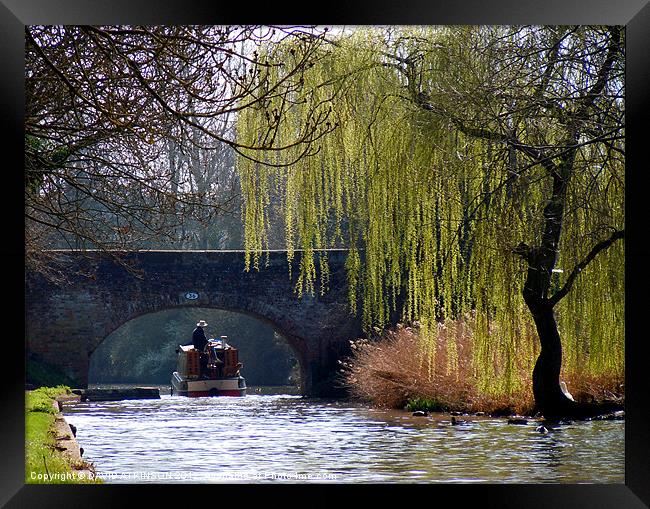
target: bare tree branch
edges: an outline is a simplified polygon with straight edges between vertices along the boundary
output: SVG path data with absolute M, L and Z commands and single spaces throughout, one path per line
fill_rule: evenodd
M 577 277 L 598 254 L 608 248 L 617 240 L 624 238 L 624 230 L 616 230 L 610 237 L 596 244 L 582 261 L 576 265 L 570 274 L 562 288 L 552 295 L 549 299 L 549 304 L 553 307 L 564 297 L 568 294 Z

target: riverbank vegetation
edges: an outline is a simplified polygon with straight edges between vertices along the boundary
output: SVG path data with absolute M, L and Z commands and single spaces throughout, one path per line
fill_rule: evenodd
M 57 396 L 71 394 L 70 388 L 65 386 L 43 387 L 26 393 L 25 420 L 25 483 L 49 484 L 78 483 L 96 483 L 101 482 L 86 475 L 80 477 L 79 472 L 88 472 L 92 467 L 89 463 L 81 459 L 74 459 L 57 449 L 55 424 L 57 412 L 55 405 Z
M 423 349 L 418 327 L 407 327 L 400 325 L 387 331 L 374 340 L 362 339 L 352 342 L 352 356 L 342 363 L 342 382 L 349 388 L 351 396 L 379 407 L 402 409 L 410 411 L 455 411 L 471 413 L 481 412 L 493 415 L 533 415 L 535 411 L 531 374 L 533 359 L 525 352 L 518 352 L 514 359 L 518 383 L 507 391 L 491 391 L 481 381 L 481 360 L 477 355 L 479 350 L 472 334 L 473 319 L 469 318 L 439 326 L 436 345 L 435 366 L 431 365 L 431 356 Z M 575 400 L 598 402 L 608 400 L 623 401 L 625 396 L 624 372 L 611 371 L 591 374 L 577 366 L 570 369 L 564 368 L 560 377 Z M 493 370 L 498 377 L 503 367 L 493 359 Z M 529 341 L 533 342 L 534 331 L 528 330 Z

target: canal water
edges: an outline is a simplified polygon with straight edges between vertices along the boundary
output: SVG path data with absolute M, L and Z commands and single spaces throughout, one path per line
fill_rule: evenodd
M 66 420 L 77 427 L 77 438 L 87 460 L 93 463 L 100 477 L 107 483 L 434 483 L 624 483 L 624 420 L 565 423 L 543 434 L 536 431 L 538 421 L 532 420 L 526 425 L 512 425 L 502 418 L 463 416 L 466 423 L 451 426 L 449 413 L 416 418 L 407 412 L 375 409 L 347 401 L 307 399 L 295 394 L 273 394 L 253 388 L 245 398 L 188 398 L 169 395 L 168 388 L 161 387 L 161 399 L 79 403 L 63 406 Z

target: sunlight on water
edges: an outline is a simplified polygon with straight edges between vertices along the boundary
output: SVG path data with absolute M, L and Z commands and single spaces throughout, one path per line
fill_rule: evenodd
M 446 414 L 416 418 L 405 412 L 377 410 L 348 402 L 306 399 L 296 395 L 250 395 L 243 398 L 187 398 L 167 395 L 161 392 L 161 399 L 80 403 L 63 408 L 66 419 L 78 428 L 77 439 L 85 451 L 84 458 L 94 463 L 96 470 L 107 483 L 316 482 L 354 483 L 365 482 L 624 483 L 624 421 L 577 422 L 560 426 L 543 435 L 535 431 L 538 422 L 532 420 L 527 426 L 508 425 L 504 419 L 467 417 L 468 423 L 452 427 Z

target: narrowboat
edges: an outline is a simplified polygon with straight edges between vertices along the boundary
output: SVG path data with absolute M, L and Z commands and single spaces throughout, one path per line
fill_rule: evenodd
M 177 371 L 173 372 L 171 383 L 171 394 L 175 395 L 192 397 L 215 396 L 246 396 L 246 382 L 239 372 L 243 365 L 238 358 L 238 349 L 226 343 L 226 337 L 222 336 L 220 340 L 210 339 L 204 351 L 200 352 L 191 345 L 179 345 L 177 363 Z

